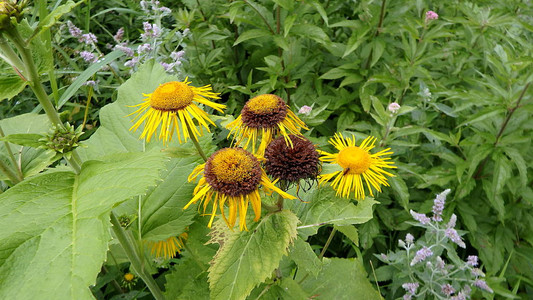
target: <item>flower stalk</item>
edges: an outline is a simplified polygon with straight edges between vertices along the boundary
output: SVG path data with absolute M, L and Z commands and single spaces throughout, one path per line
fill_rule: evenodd
M 49 119 L 53 125 L 59 128 L 66 129 L 60 118 L 56 109 L 50 100 L 42 84 L 36 67 L 32 55 L 31 51 L 17 29 L 14 27 L 8 29 L 5 33 L 18 50 L 23 62 L 25 72 L 30 86 Z M 70 157 L 64 157 L 78 175 L 82 169 L 79 161 Z M 14 61 L 18 61 L 15 58 Z M 7 45 L 5 46 L 11 48 Z M 12 53 L 16 56 L 16 54 Z
M 145 283 L 151 292 L 155 299 L 160 300 L 164 300 L 165 298 L 161 291 L 159 287 L 153 278 L 143 267 L 142 261 L 139 255 L 139 251 L 135 245 L 134 239 L 122 228 L 118 219 L 112 211 L 111 216 L 111 221 L 113 230 L 116 236 L 123 248 L 131 263 L 131 267 L 134 271 Z

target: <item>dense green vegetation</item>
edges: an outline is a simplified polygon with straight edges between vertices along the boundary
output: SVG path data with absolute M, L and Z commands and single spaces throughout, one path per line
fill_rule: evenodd
M 100 299 L 376 299 L 420 298 L 527 299 L 533 292 L 533 190 L 531 138 L 533 125 L 533 3 L 525 0 L 497 1 L 349 1 L 335 0 L 135 1 L 40 1 L 0 1 L 0 228 L 0 299 L 26 299 L 38 295 L 47 299 L 95 298 Z M 328 183 L 319 184 L 315 177 L 297 184 L 275 183 L 299 201 L 262 193 L 263 207 L 260 222 L 254 222 L 251 204 L 247 216 L 248 230 L 229 229 L 218 210 L 212 229 L 207 228 L 213 206 L 195 203 L 183 209 L 194 197 L 197 181 L 188 182 L 190 171 L 203 162 L 198 146 L 208 155 L 233 143 L 227 125 L 237 119 L 247 100 L 262 94 L 277 94 L 310 129 L 301 131 L 321 152 L 339 152 L 328 142 L 337 132 L 356 139 L 357 146 L 369 135 L 377 138 L 372 154 L 390 147 L 395 168 L 380 192 L 362 199 L 338 196 Z M 226 106 L 222 114 L 209 105 L 201 105 L 216 126 L 206 125 L 198 142 L 179 143 L 176 135 L 169 144 L 154 137 L 149 142 L 139 138 L 143 130 L 131 131 L 134 108 L 165 82 L 187 80 L 195 87 L 209 86 L 221 96 L 210 100 Z M 156 256 L 152 250 L 166 248 L 181 250 L 174 258 Z M 321 175 L 337 171 L 338 165 L 322 162 Z M 451 268 L 438 269 L 441 259 Z M 427 223 L 418 212 L 434 218 Z

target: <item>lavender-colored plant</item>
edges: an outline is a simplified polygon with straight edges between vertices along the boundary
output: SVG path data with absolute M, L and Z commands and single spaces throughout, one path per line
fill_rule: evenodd
M 426 229 L 426 234 L 416 241 L 413 235 L 408 233 L 404 240 L 399 240 L 398 244 L 401 250 L 386 254 L 376 255 L 380 260 L 395 268 L 392 275 L 394 289 L 402 288 L 404 292 L 403 299 L 407 300 L 415 298 L 453 299 L 457 300 L 470 298 L 473 289 L 484 292 L 493 293 L 493 291 L 484 279 L 485 275 L 479 267 L 479 260 L 477 256 L 471 255 L 464 261 L 460 259 L 456 252 L 454 244 L 462 248 L 467 248 L 460 234 L 455 228 L 458 216 L 452 214 L 448 222 L 444 222 L 443 214 L 447 195 L 451 192 L 449 188 L 436 196 L 432 210 L 432 217 L 410 210 L 412 216 L 416 223 L 412 224 Z

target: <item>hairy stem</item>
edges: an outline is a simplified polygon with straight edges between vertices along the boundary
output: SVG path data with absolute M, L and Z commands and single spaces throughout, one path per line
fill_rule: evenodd
M 118 219 L 115 214 L 111 211 L 111 221 L 113 230 L 116 236 L 123 248 L 131 263 L 131 267 L 134 271 L 145 283 L 151 292 L 154 298 L 158 300 L 166 299 L 165 298 L 159 287 L 153 278 L 142 266 L 142 261 L 139 255 L 134 239 L 126 233 L 126 231 L 122 228 Z
M 13 43 L 19 52 L 26 69 L 29 80 L 30 86 L 52 124 L 64 129 L 65 127 L 61 121 L 58 112 L 51 102 L 42 84 L 30 50 L 25 42 L 16 28 L 12 28 L 5 32 L 8 37 Z M 65 157 L 76 173 L 79 174 L 81 167 L 79 162 L 72 158 Z M 73 152 L 75 156 L 75 151 L 73 151 Z

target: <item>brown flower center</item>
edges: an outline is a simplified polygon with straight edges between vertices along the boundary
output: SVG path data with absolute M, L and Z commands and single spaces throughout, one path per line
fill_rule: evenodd
M 278 123 L 284 120 L 287 114 L 287 106 L 283 100 L 276 95 L 270 94 L 264 94 L 255 97 L 249 100 L 242 109 L 241 114 L 242 121 L 246 126 L 254 128 L 268 128 L 277 127 Z
M 204 175 L 207 182 L 217 191 L 230 196 L 246 195 L 256 190 L 261 180 L 261 168 L 259 162 L 256 157 L 241 148 L 224 148 L 214 153 L 207 161 L 204 171 Z

